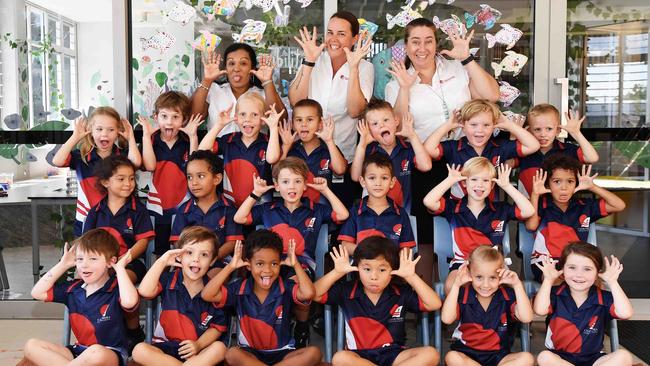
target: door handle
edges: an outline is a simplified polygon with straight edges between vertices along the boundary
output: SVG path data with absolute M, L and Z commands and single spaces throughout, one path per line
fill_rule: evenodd
M 562 126 L 566 124 L 565 112 L 566 114 L 569 110 L 569 105 L 568 107 L 569 99 L 569 95 L 568 90 L 569 84 L 569 80 L 567 77 L 555 78 L 555 84 L 559 84 L 561 88 L 561 92 L 560 115 L 560 122 Z M 567 132 L 562 128 L 558 137 L 561 138 L 565 138 L 568 136 Z

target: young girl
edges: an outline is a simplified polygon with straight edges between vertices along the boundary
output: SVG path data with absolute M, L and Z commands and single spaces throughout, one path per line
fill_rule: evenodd
M 534 302 L 534 311 L 539 315 L 547 315 L 548 327 L 545 346 L 549 349 L 539 354 L 537 359 L 539 366 L 552 365 L 632 365 L 633 357 L 627 350 L 619 350 L 609 354 L 603 353 L 603 344 L 605 328 L 609 319 L 629 319 L 633 314 L 632 305 L 618 282 L 618 278 L 624 267 L 612 254 L 611 261 L 603 257 L 601 252 L 596 246 L 583 242 L 574 242 L 565 247 L 559 261 L 560 270 L 556 270 L 556 262 L 545 255 L 541 262 L 536 264 L 543 273 L 543 281 Z M 552 286 L 558 278 L 564 281 L 558 286 Z M 604 281 L 610 291 L 601 289 Z
M 94 206 L 102 199 L 103 195 L 95 189 L 96 178 L 94 174 L 95 165 L 103 159 L 111 155 L 126 155 L 137 168 L 141 165 L 141 157 L 134 136 L 131 124 L 125 119 L 120 119 L 119 113 L 111 107 L 100 107 L 93 110 L 87 121 L 83 116 L 76 119 L 72 135 L 61 147 L 52 159 L 52 165 L 59 167 L 69 167 L 76 171 L 77 179 L 79 186 L 74 233 L 77 237 L 81 235 L 83 224 L 90 208 Z M 128 142 L 128 149 L 125 148 Z

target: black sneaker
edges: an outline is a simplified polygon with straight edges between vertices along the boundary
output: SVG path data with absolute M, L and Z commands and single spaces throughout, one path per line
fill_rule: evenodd
M 132 351 L 137 344 L 145 341 L 145 334 L 142 328 L 138 327 L 137 329 L 127 329 L 127 347 L 129 355 L 131 355 Z
M 296 349 L 305 348 L 310 344 L 310 336 L 309 323 L 306 322 L 302 323 L 307 326 L 300 326 L 300 322 L 297 322 L 294 328 L 294 336 L 296 344 L 295 345 Z
M 322 314 L 319 315 L 321 316 L 314 317 L 312 322 L 311 325 L 314 332 L 322 337 L 326 336 L 325 335 L 325 323 L 324 318 Z

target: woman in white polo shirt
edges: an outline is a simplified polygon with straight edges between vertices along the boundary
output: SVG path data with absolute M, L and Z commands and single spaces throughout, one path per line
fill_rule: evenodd
M 292 105 L 305 98 L 314 99 L 320 103 L 326 116 L 331 115 L 335 125 L 334 140 L 348 162 L 352 162 L 357 141 L 356 125 L 359 117 L 363 112 L 373 93 L 374 73 L 372 64 L 364 59 L 370 48 L 371 40 L 362 40 L 364 35 L 359 36 L 359 24 L 355 15 L 341 10 L 330 17 L 324 42 L 318 46 L 316 27 L 311 34 L 305 27 L 300 32 L 300 38 L 294 37 L 303 50 L 304 59 L 289 89 L 289 99 Z M 349 208 L 355 198 L 360 198 L 361 190 L 357 183 L 352 182 L 348 171 L 345 176 L 343 183 L 334 183 L 333 190 Z
M 222 57 L 211 53 L 203 59 L 204 71 L 204 76 L 201 83 L 192 96 L 192 114 L 200 113 L 204 116 L 208 116 L 208 129 L 213 126 L 220 112 L 227 110 L 230 106 L 234 106 L 240 96 L 245 93 L 250 92 L 256 93 L 264 97 L 268 106 L 275 104 L 277 110 L 284 110 L 285 108 L 272 80 L 273 68 L 273 62 L 269 55 L 261 57 L 259 67 L 256 53 L 250 45 L 242 43 L 234 43 L 226 48 L 223 55 L 225 69 L 221 68 Z M 220 132 L 220 136 L 239 130 L 235 123 L 230 123 Z M 227 79 L 221 82 L 217 81 L 225 74 Z M 234 117 L 235 111 L 233 107 L 230 115 Z

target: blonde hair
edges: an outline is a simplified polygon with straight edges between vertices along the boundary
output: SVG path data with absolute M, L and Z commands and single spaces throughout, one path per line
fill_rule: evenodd
M 266 111 L 267 107 L 266 101 L 265 101 L 263 97 L 256 93 L 252 92 L 247 92 L 242 95 L 238 98 L 235 110 L 237 113 L 241 102 L 247 100 L 251 101 L 254 103 L 258 104 L 260 112 L 260 114 L 262 114 Z
M 86 157 L 96 146 L 92 134 L 93 122 L 96 116 L 106 116 L 115 119 L 118 131 L 123 131 L 123 127 L 120 122 L 121 118 L 118 112 L 114 108 L 106 106 L 95 108 L 88 118 L 88 124 L 87 128 L 92 132 L 85 136 L 79 143 L 78 147 L 80 151 L 81 159 L 87 164 Z M 118 147 L 126 146 L 127 142 L 118 134 L 117 143 Z
M 495 125 L 500 117 L 501 113 L 497 105 L 494 103 L 486 99 L 475 99 L 467 102 L 463 105 L 460 111 L 460 122 L 464 122 L 468 120 L 479 113 L 484 112 L 488 112 L 492 117 L 492 121 Z
M 497 174 L 496 169 L 492 163 L 488 159 L 484 157 L 473 157 L 466 161 L 462 169 L 461 174 L 466 177 L 469 177 L 477 174 L 480 172 L 488 171 L 491 178 L 495 178 Z
M 541 115 L 547 114 L 551 114 L 556 120 L 559 125 L 560 121 L 560 114 L 557 108 L 550 104 L 546 103 L 542 103 L 534 106 L 528 111 L 527 118 L 527 124 L 530 125 L 530 121 L 533 117 L 537 117 Z
M 499 249 L 495 247 L 488 245 L 480 245 L 473 250 L 469 255 L 468 262 L 470 266 L 475 262 L 501 263 L 500 264 L 502 267 L 505 261 L 503 255 Z

